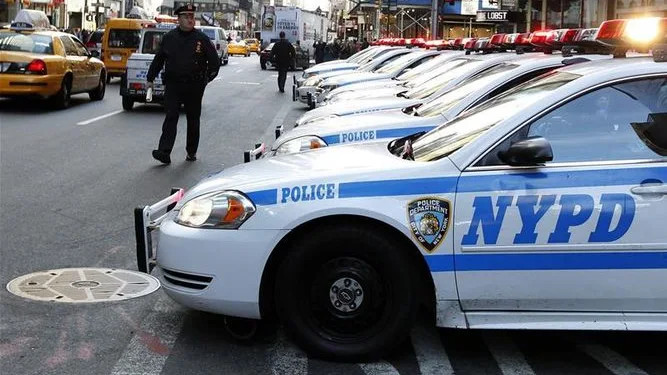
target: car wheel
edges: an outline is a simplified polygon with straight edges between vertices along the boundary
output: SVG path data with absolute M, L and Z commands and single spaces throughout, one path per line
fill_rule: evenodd
M 106 79 L 104 75 L 104 73 L 101 73 L 99 80 L 98 85 L 93 91 L 89 92 L 89 96 L 91 100 L 98 101 L 103 99 L 105 95 L 106 83 Z
M 127 96 L 123 96 L 122 99 L 122 105 L 123 109 L 127 111 L 131 111 L 133 109 L 134 101 L 133 99 Z
M 53 104 L 56 109 L 65 109 L 69 107 L 71 98 L 71 78 L 68 76 L 66 76 L 61 83 L 61 87 L 57 94 L 53 98 Z
M 275 298 L 278 315 L 291 337 L 306 351 L 320 358 L 357 362 L 377 359 L 391 351 L 407 337 L 414 322 L 419 300 L 412 264 L 405 251 L 397 242 L 378 232 L 358 227 L 337 225 L 325 227 L 295 243 L 281 265 L 275 281 Z
M 222 64 L 223 65 L 227 65 L 229 61 L 228 58 L 229 57 L 227 57 L 223 59 Z

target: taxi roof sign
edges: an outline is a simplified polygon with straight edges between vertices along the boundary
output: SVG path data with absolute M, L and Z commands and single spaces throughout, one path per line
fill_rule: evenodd
M 51 30 L 51 26 L 47 16 L 43 11 L 34 10 L 28 9 L 21 9 L 18 13 L 13 21 L 10 25 L 10 29 L 15 30 L 34 30 L 38 29 L 43 30 Z

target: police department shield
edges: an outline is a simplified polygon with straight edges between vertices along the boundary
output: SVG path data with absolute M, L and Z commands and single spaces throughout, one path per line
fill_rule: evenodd
M 409 222 L 412 233 L 417 241 L 424 247 L 426 251 L 431 252 L 437 248 L 444 238 L 449 227 L 450 211 L 450 202 L 439 198 L 421 198 L 411 202 L 407 205 L 408 217 Z

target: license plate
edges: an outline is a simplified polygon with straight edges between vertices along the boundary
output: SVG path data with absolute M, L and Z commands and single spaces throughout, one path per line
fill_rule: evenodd
M 122 59 L 123 58 L 119 55 L 112 55 L 111 58 L 112 61 L 121 61 Z

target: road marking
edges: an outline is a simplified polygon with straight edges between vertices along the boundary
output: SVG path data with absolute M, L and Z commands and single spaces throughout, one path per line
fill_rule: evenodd
M 124 112 L 124 110 L 118 110 L 116 111 L 87 120 L 75 124 L 80 126 L 87 125 L 94 122 L 113 116 L 122 112 Z
M 171 300 L 163 292 L 139 327 L 120 305 L 115 310 L 132 325 L 135 333 L 130 342 L 112 370 L 111 375 L 159 375 L 162 371 L 169 354 L 182 328 L 185 317 L 185 309 Z
M 367 375 L 400 375 L 396 368 L 389 363 L 385 361 L 378 361 L 380 362 L 366 363 L 360 363 L 359 365 L 363 372 Z
M 522 354 L 511 339 L 501 332 L 489 332 L 487 331 L 482 333 L 483 338 L 487 346 L 497 363 L 501 371 L 505 375 L 535 375 L 535 373 Z
M 251 82 L 235 81 L 231 81 L 230 84 L 234 84 L 249 85 L 259 85 L 262 83 L 255 82 Z
M 417 326 L 411 331 L 411 338 L 413 347 L 421 374 L 426 375 L 430 374 L 451 375 L 455 373 L 447 354 L 444 349 L 439 339 L 437 331 L 433 329 L 426 329 L 425 327 Z
M 244 70 L 243 69 L 239 69 L 234 72 L 236 73 L 240 73 Z
M 308 358 L 306 354 L 297 347 L 292 344 L 286 337 L 282 329 L 278 328 L 276 342 L 273 347 L 270 359 L 271 363 L 271 370 L 273 375 L 306 375 L 308 372 Z
M 636 366 L 627 359 L 611 349 L 598 344 L 579 344 L 576 348 L 592 357 L 610 371 L 616 375 L 648 375 L 646 372 Z
M 277 78 L 278 76 L 278 74 L 275 74 L 271 75 L 271 77 Z

